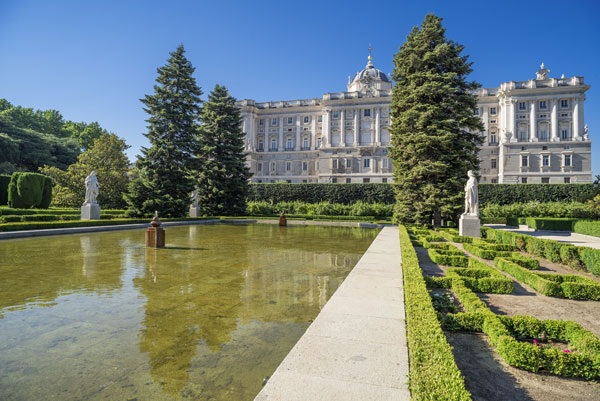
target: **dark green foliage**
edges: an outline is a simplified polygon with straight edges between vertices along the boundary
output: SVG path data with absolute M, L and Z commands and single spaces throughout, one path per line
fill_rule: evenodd
M 509 294 L 513 292 L 514 288 L 512 280 L 504 276 L 493 269 L 486 265 L 485 268 L 471 268 L 467 269 L 459 268 L 450 268 L 446 270 L 446 277 L 451 278 L 460 278 L 468 288 L 475 292 L 486 293 L 490 293 Z M 473 260 L 469 257 L 469 265 L 471 265 L 470 260 Z
M 459 251 L 458 252 L 454 251 L 448 251 L 436 249 L 429 249 L 428 252 L 430 258 L 433 262 L 441 265 L 450 266 L 466 267 L 468 262 L 467 257 L 461 254 L 463 253 Z
M 239 215 L 245 213 L 249 185 L 248 181 L 251 175 L 246 165 L 246 160 L 244 152 L 244 134 L 241 128 L 241 115 L 235 100 L 224 86 L 216 85 L 214 90 L 210 94 L 202 109 L 198 148 L 194 168 L 194 174 L 197 184 L 199 205 L 204 215 Z
M 544 257 L 554 263 L 557 263 L 561 261 L 560 250 L 562 244 L 556 241 L 550 240 L 545 240 L 544 245 Z
M 440 235 L 441 235 L 446 239 L 449 241 L 453 242 L 462 243 L 471 243 L 473 239 L 473 237 L 463 236 L 458 235 L 458 231 L 454 229 L 445 229 L 439 231 Z
M 379 203 L 366 203 L 362 201 L 358 201 L 350 205 L 338 203 L 323 202 L 315 203 L 308 203 L 300 201 L 285 201 L 274 204 L 264 201 L 249 201 L 246 206 L 246 213 L 249 215 L 278 215 L 282 212 L 289 214 L 313 215 L 364 216 L 391 217 L 393 212 L 393 206 Z
M 511 225 L 507 223 L 508 217 L 480 217 L 481 223 L 482 224 L 502 224 Z
M 197 133 L 201 91 L 192 75 L 195 69 L 184 55 L 184 48 L 181 44 L 177 50 L 171 53 L 167 65 L 159 68 L 153 95 L 147 95 L 141 100 L 149 116 L 146 136 L 150 143 L 150 148 L 142 148 L 142 155 L 138 157 L 134 176 L 129 185 L 129 192 L 125 195 L 128 206 L 128 214 L 140 216 L 158 211 L 160 216 L 169 216 L 174 217 L 186 215 L 191 201 L 190 195 L 194 188 L 194 182 L 189 175 L 197 146 Z
M 521 255 L 520 254 L 515 252 L 509 257 L 508 258 L 515 263 L 516 263 L 522 267 L 523 267 L 530 270 L 535 270 L 539 269 L 540 265 L 538 260 Z
M 576 202 L 543 202 L 533 201 L 525 203 L 515 203 L 503 205 L 492 203 L 484 205 L 481 209 L 481 215 L 487 218 L 494 218 L 509 217 L 513 218 L 522 217 L 545 218 L 569 218 L 596 219 L 600 217 L 600 208 L 595 208 L 590 203 Z
M 11 175 L 6 175 L 0 174 L 0 205 L 7 205 L 8 201 L 8 187 L 11 179 Z
M 352 184 L 300 184 L 278 183 L 276 184 L 250 184 L 250 189 L 248 195 L 248 201 L 265 201 L 274 204 L 285 202 L 301 201 L 308 203 L 315 203 L 324 202 L 344 204 L 353 204 L 360 201 L 370 204 L 374 203 L 391 204 L 395 202 L 393 187 L 391 184 L 382 184 L 378 183 L 360 184 L 356 183 Z
M 9 184 L 8 197 L 8 205 L 12 208 L 47 208 L 51 201 L 52 191 L 52 183 L 50 178 L 44 175 L 35 173 L 13 173 Z
M 478 146 L 483 142 L 479 132 L 483 131 L 483 124 L 475 114 L 477 98 L 474 92 L 480 85 L 465 79 L 472 71 L 468 56 L 461 55 L 464 47 L 446 38 L 441 18 L 429 13 L 420 27 L 414 27 L 394 58 L 392 101 L 390 114 L 392 118 L 390 155 L 394 163 L 394 184 L 396 196 L 395 220 L 402 222 L 430 223 L 433 219 L 457 220 L 463 208 L 464 187 L 468 170 L 479 171 Z
M 479 200 L 481 205 L 494 204 L 504 205 L 528 202 L 585 202 L 600 193 L 599 189 L 592 184 L 489 184 L 479 184 Z
M 590 272 L 596 275 L 600 276 L 600 249 L 596 249 L 584 247 L 578 247 L 578 251 L 581 261 Z
M 424 280 L 417 256 L 405 227 L 400 225 L 400 242 L 402 250 L 402 260 L 406 315 L 406 325 L 410 367 L 409 386 L 412 399 L 449 400 L 470 400 L 470 393 L 465 389 L 464 380 L 455 362 L 451 349 L 441 328 Z
M 27 230 L 48 229 L 59 228 L 82 227 L 107 226 L 116 225 L 149 223 L 150 219 L 149 217 L 147 218 L 129 219 L 114 219 L 66 221 L 50 221 L 28 222 L 19 222 L 3 224 L 0 224 L 0 231 L 16 231 Z M 187 221 L 213 219 L 212 217 L 192 218 L 182 217 L 184 218 L 161 218 L 161 222 L 180 221 Z

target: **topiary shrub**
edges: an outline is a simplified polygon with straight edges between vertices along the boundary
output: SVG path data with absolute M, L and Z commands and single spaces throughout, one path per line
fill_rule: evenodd
M 15 172 L 11 177 L 8 190 L 8 205 L 12 208 L 22 208 L 26 209 L 35 208 L 48 208 L 52 198 L 52 183 L 50 178 L 44 175 L 35 173 L 23 173 Z
M 551 240 L 546 240 L 544 246 L 544 257 L 554 263 L 557 263 L 561 261 L 560 248 L 563 245 L 558 242 Z
M 11 175 L 4 175 L 0 174 L 0 205 L 7 205 L 8 203 L 8 187 L 11 179 Z

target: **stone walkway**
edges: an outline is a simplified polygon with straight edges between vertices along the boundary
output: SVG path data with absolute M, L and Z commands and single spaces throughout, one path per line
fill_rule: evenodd
M 303 400 L 343 401 L 355 400 L 359 401 L 411 400 L 408 385 L 409 366 L 406 340 L 404 300 L 399 234 L 398 227 L 384 227 L 366 252 L 305 333 L 279 366 L 255 400 L 283 400 L 288 401 Z
M 549 239 L 561 242 L 568 243 L 578 246 L 584 246 L 597 249 L 600 249 L 600 238 L 566 231 L 558 231 L 536 230 L 528 228 L 524 229 L 520 228 L 508 227 L 504 225 L 485 225 L 491 228 L 511 231 L 513 232 L 525 234 L 544 239 Z

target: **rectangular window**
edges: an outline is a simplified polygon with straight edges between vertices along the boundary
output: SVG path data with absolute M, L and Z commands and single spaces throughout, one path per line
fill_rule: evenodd
M 277 118 L 272 118 L 271 121 L 271 125 L 273 126 L 277 125 Z
M 263 126 L 264 124 L 264 119 L 260 119 L 259 121 L 259 125 Z
M 549 177 L 542 177 L 541 179 L 541 183 L 544 184 L 548 184 L 549 182 Z
M 490 135 L 490 139 L 489 141 L 490 145 L 495 145 L 497 142 L 496 138 L 496 134 L 495 133 L 491 133 Z
M 262 163 L 258 163 L 257 166 L 257 171 L 260 172 L 262 171 Z
M 547 140 L 547 130 L 545 129 L 541 129 L 540 132 L 539 136 L 539 140 Z
M 346 178 L 346 183 L 351 183 L 351 178 Z
M 259 141 L 258 146 L 258 150 L 260 151 L 264 150 L 264 145 L 263 141 Z
M 565 140 L 569 139 L 568 130 L 569 129 L 563 128 L 561 131 L 561 139 Z
M 383 177 L 385 178 L 382 178 L 382 183 L 387 183 L 387 178 Z
M 492 178 L 491 181 L 492 184 L 496 184 L 497 183 L 497 179 L 496 178 Z
M 303 147 L 304 149 L 308 149 L 309 145 L 309 141 L 307 137 L 306 136 L 303 140 Z
M 305 124 L 309 123 L 309 116 L 305 116 L 303 121 L 304 121 Z
M 521 166 L 523 167 L 527 167 L 528 165 L 528 156 L 524 155 L 523 155 L 521 159 Z
M 497 159 L 491 159 L 491 167 L 492 169 L 496 169 L 497 167 Z
M 302 169 L 303 171 L 307 171 L 308 169 L 308 164 L 307 162 L 303 162 L 302 165 Z
M 320 136 L 317 140 L 317 148 L 321 148 L 322 143 L 322 139 Z
M 364 112 L 364 117 L 370 117 L 371 115 L 371 109 L 365 109 Z
M 364 160 L 363 158 L 363 167 L 366 168 L 370 168 L 370 160 L 369 158 L 365 158 Z
M 270 169 L 271 172 L 275 172 L 276 170 L 276 164 L 275 162 L 271 162 Z
M 318 116 L 317 122 L 320 122 L 318 123 L 322 122 L 323 116 Z
M 337 178 L 331 178 L 331 182 L 333 183 L 337 183 Z
M 338 167 L 338 160 L 336 159 L 332 159 L 332 167 L 333 169 L 337 169 Z
M 521 183 L 523 184 L 527 184 L 528 182 L 528 181 L 527 177 L 522 177 L 521 179 Z
M 560 102 L 561 109 L 562 108 L 568 108 L 568 100 L 564 99 L 563 98 Z
M 570 177 L 564 177 L 564 182 L 565 184 L 569 184 L 571 181 Z
M 347 168 L 351 168 L 352 166 L 352 159 L 346 159 L 346 166 Z
M 286 171 L 291 171 L 291 167 L 292 163 L 290 162 L 286 162 Z
M 542 166 L 544 167 L 548 167 L 550 162 L 549 157 L 549 155 L 543 155 L 542 158 Z
M 340 111 L 333 111 L 333 117 L 334 119 L 338 119 L 340 115 L 339 112 Z
M 497 113 L 497 108 L 495 107 L 491 107 L 490 110 L 490 115 L 496 115 Z
M 288 117 L 287 120 L 287 124 L 289 125 L 293 124 L 293 117 Z
M 276 139 L 272 139 L 271 142 L 271 150 L 273 151 L 277 149 L 277 143 Z
M 546 101 L 540 101 L 539 104 L 539 108 L 541 109 L 545 109 L 547 108 L 547 104 Z
M 389 159 L 387 158 L 383 158 L 382 161 L 382 168 L 389 168 Z
M 526 103 L 524 102 L 519 102 L 519 110 L 526 110 Z
M 370 178 L 363 178 L 363 183 L 370 183 Z
M 286 150 L 291 150 L 293 147 L 292 140 L 293 139 L 289 138 L 287 140 Z
M 570 167 L 571 165 L 571 155 L 564 155 L 564 166 Z

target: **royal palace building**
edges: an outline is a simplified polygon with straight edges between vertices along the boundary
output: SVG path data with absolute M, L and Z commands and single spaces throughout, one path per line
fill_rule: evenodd
M 320 98 L 286 101 L 256 102 L 252 99 L 238 102 L 241 109 L 246 140 L 247 161 L 253 175 L 252 182 L 341 183 L 392 182 L 392 163 L 388 155 L 392 83 L 386 74 L 375 68 L 369 54 L 367 66 L 348 81 L 346 92 L 326 93 Z M 480 183 L 592 183 L 591 160 L 591 143 L 584 120 L 585 92 L 590 88 L 580 76 L 568 78 L 550 78 L 543 63 L 534 80 L 505 82 L 497 88 L 478 89 L 478 112 L 484 126 L 484 142 L 480 149 Z

